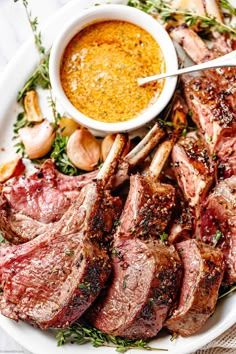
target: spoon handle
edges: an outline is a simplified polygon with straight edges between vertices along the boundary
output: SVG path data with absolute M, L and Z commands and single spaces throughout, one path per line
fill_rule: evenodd
M 138 78 L 138 85 L 141 86 L 147 83 L 165 78 L 179 75 L 197 71 L 203 70 L 220 67 L 231 67 L 236 66 L 236 50 L 232 52 L 218 58 L 196 65 L 177 70 L 171 73 L 167 73 L 155 75 L 143 78 Z

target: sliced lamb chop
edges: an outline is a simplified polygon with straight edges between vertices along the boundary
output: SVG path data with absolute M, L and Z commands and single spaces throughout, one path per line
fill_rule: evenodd
M 219 174 L 219 178 L 221 179 L 228 178 L 233 175 L 236 175 L 236 136 L 234 136 L 230 138 L 223 138 L 220 143 L 219 151 L 216 157 L 219 163 L 218 168 Z
M 192 114 L 192 118 L 198 127 L 204 138 L 210 156 L 219 152 L 222 139 L 231 138 L 235 136 L 236 128 L 236 114 L 232 111 L 223 97 L 219 95 L 218 91 L 215 88 L 209 81 L 209 80 L 203 77 L 190 78 L 192 79 L 185 78 L 184 87 L 184 91 L 187 102 Z
M 0 229 L 2 230 L 4 237 L 14 244 L 25 242 L 30 240 L 46 231 L 49 223 L 53 223 L 61 219 L 64 214 L 71 204 L 78 196 L 82 187 L 96 177 L 97 171 L 79 176 L 66 176 L 57 171 L 52 160 L 47 160 L 39 170 L 28 177 L 24 176 L 13 178 L 2 186 L 0 201 Z
M 78 196 L 82 187 L 95 178 L 98 172 L 94 171 L 90 173 L 78 176 L 66 176 L 60 173 L 56 170 L 52 161 L 48 159 L 39 171 L 27 177 L 16 178 L 12 179 L 2 187 L 2 192 L 0 198 L 0 228 L 5 238 L 14 244 L 24 243 L 47 231 L 49 225 L 59 221 L 71 204 Z M 116 188 L 128 178 L 131 170 L 147 157 L 150 152 L 164 135 L 165 131 L 159 124 L 155 124 L 147 135 L 128 155 L 121 159 L 116 177 L 112 176 L 112 179 Z
M 155 169 L 158 159 L 154 159 L 150 173 L 145 176 L 137 174 L 130 178 L 130 189 L 126 203 L 120 219 L 120 224 L 115 232 L 112 254 L 112 263 L 113 275 L 108 289 L 104 291 L 95 303 L 88 311 L 86 316 L 96 328 L 113 335 L 118 335 L 133 339 L 153 337 L 162 327 L 165 319 L 170 309 L 174 304 L 179 288 L 181 273 L 181 263 L 174 246 L 168 245 L 157 239 L 165 230 L 174 204 L 174 188 L 170 185 L 157 183 L 153 180 L 158 177 L 155 173 Z M 160 169 L 157 165 L 158 174 Z
M 216 50 L 208 48 L 205 43 L 194 31 L 190 29 L 185 26 L 181 26 L 174 29 L 171 34 L 172 38 L 183 47 L 183 48 L 196 64 L 201 63 L 221 56 L 226 53 L 220 52 Z M 220 95 L 224 97 L 226 101 L 230 106 L 233 111 L 235 111 L 236 89 L 236 67 L 226 67 L 224 68 L 216 68 L 218 69 L 205 70 L 204 73 L 208 78 L 209 80 L 213 82 L 219 91 Z M 224 52 L 228 53 L 230 50 L 225 47 Z
M 168 232 L 168 240 L 171 244 L 175 244 L 177 243 L 191 238 L 193 233 L 193 226 L 194 222 L 193 221 L 194 219 L 192 211 L 185 199 L 184 200 L 183 194 L 180 189 L 176 186 L 176 194 L 175 207 L 173 212 L 172 221 L 169 227 Z
M 121 207 L 121 203 L 118 197 L 114 198 L 110 195 L 108 187 L 110 178 L 115 169 L 126 143 L 126 136 L 118 135 L 107 159 L 97 175 L 96 179 L 87 184 L 81 191 L 77 199 L 70 207 L 58 223 L 53 224 L 53 228 L 49 226 L 47 232 L 22 245 L 0 248 L 0 282 L 2 291 L 0 295 L 0 308 L 3 315 L 16 320 L 21 319 L 34 324 L 44 329 L 51 327 L 67 327 L 78 318 L 87 309 L 97 296 L 104 285 L 110 273 L 110 262 L 104 244 L 106 236 L 110 232 L 114 221 L 118 218 Z
M 187 134 L 185 138 L 181 138 L 174 146 L 172 153 L 173 168 L 179 185 L 182 190 L 194 217 L 193 231 L 195 235 L 199 234 L 199 226 L 200 208 L 201 204 L 205 199 L 208 191 L 214 180 L 214 166 L 210 159 L 204 146 L 203 142 L 197 132 L 192 132 Z
M 213 191 L 207 198 L 201 209 L 201 239 L 205 242 L 215 245 L 223 251 L 226 267 L 226 272 L 225 283 L 236 283 L 236 174 L 218 183 Z
M 178 308 L 173 313 L 166 323 L 167 328 L 173 332 L 179 334 L 184 337 L 190 336 L 199 330 L 204 324 L 213 312 L 215 308 L 218 296 L 218 292 L 222 279 L 224 271 L 223 255 L 222 255 L 221 251 L 203 243 L 195 240 L 187 240 L 175 245 L 182 259 L 184 269 L 184 273 L 182 283 Z

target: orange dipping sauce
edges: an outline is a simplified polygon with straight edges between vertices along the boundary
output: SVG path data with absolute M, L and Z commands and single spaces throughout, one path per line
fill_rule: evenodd
M 164 80 L 163 80 L 140 87 L 137 83 L 137 78 L 157 74 L 165 71 L 165 63 L 161 49 L 152 36 L 147 32 L 141 28 L 128 22 L 112 20 L 92 24 L 79 32 L 69 43 L 64 52 L 61 64 L 61 70 L 60 74 L 62 86 L 66 95 L 72 104 L 83 114 L 95 120 L 110 123 L 126 121 L 136 117 L 149 106 L 157 100 L 163 88 Z

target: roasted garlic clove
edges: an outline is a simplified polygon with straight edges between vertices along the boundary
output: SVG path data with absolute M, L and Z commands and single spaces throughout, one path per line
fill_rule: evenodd
M 58 124 L 61 130 L 61 135 L 64 136 L 70 136 L 79 128 L 79 124 L 74 121 L 73 119 L 66 117 L 62 117 L 58 122 Z
M 21 157 L 16 157 L 16 158 L 12 160 L 7 162 L 0 165 L 0 183 L 2 183 L 13 177 L 16 177 L 24 173 L 25 169 L 25 166 L 23 162 Z
M 28 121 L 33 122 L 42 122 L 43 120 L 43 119 L 40 107 L 39 108 L 38 97 L 37 92 L 32 90 L 27 92 L 25 97 L 24 100 L 24 106 L 27 118 Z
M 86 129 L 82 127 L 82 129 L 77 130 L 69 137 L 67 145 L 67 154 L 72 163 L 78 168 L 86 171 L 90 171 L 95 170 L 98 166 L 99 161 L 100 157 L 100 146 L 98 142 L 94 136 Z
M 42 123 L 37 124 L 32 127 L 25 127 L 19 130 L 19 135 L 24 145 L 27 156 L 31 159 L 35 159 L 40 158 L 46 155 L 50 151 L 55 138 L 55 132 L 53 127 L 49 121 L 45 119 Z
M 116 137 L 116 134 L 109 134 L 111 135 L 107 135 L 103 140 L 101 145 L 101 149 L 102 161 L 106 161 L 105 160 L 107 157 Z M 124 156 L 129 152 L 130 146 L 130 141 L 129 139 L 122 154 L 122 156 Z

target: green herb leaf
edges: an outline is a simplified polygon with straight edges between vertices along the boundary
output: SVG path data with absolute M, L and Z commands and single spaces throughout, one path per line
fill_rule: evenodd
M 204 29 L 208 29 L 212 31 L 217 31 L 221 33 L 228 32 L 235 36 L 236 34 L 236 28 L 232 26 L 226 24 L 219 21 L 214 17 L 207 14 L 203 15 L 199 15 L 191 9 L 186 9 L 176 8 L 171 6 L 171 2 L 162 0 L 129 0 L 128 5 L 139 9 L 145 12 L 153 14 L 159 14 L 161 18 L 164 22 L 175 19 L 178 17 L 182 16 L 183 20 L 187 25 L 192 26 L 198 23 L 199 26 Z M 224 1 L 226 7 L 226 1 Z M 228 10 L 230 8 L 228 5 Z
M 131 340 L 124 338 L 107 334 L 104 333 L 90 326 L 84 322 L 81 321 L 74 324 L 70 328 L 59 330 L 56 336 L 58 346 L 62 345 L 69 342 L 74 343 L 81 345 L 90 342 L 94 347 L 98 347 L 103 346 L 115 348 L 117 352 L 123 353 L 131 349 L 145 349 L 149 351 L 157 351 L 161 350 L 163 351 L 167 351 L 167 349 L 155 348 L 150 347 L 146 341 L 142 340 Z
M 116 227 L 120 225 L 120 221 L 118 220 L 117 219 L 114 223 L 114 227 Z
M 216 246 L 218 242 L 221 238 L 223 235 L 220 230 L 217 230 L 216 233 L 213 238 L 213 245 Z
M 19 101 L 25 96 L 27 92 L 34 89 L 38 87 L 40 87 L 44 89 L 51 88 L 50 80 L 49 75 L 49 54 L 46 54 L 41 60 L 38 66 L 35 70 L 32 75 L 26 82 L 23 87 L 18 93 L 17 97 L 17 101 Z
M 160 236 L 160 240 L 163 242 L 167 240 L 168 238 L 168 234 L 164 232 L 164 234 L 163 232 Z
M 127 273 L 124 277 L 123 281 L 122 288 L 125 289 L 127 284 L 126 281 L 129 276 Z
M 16 121 L 13 126 L 14 138 L 16 138 L 18 134 L 19 129 L 20 129 L 27 126 L 32 126 L 33 124 L 27 120 L 24 112 L 22 112 L 18 114 Z
M 6 242 L 5 238 L 3 236 L 1 230 L 0 233 L 0 243 L 5 244 Z
M 68 140 L 68 136 L 61 136 L 60 133 L 57 133 L 53 144 L 52 151 L 50 157 L 54 159 L 55 164 L 60 172 L 61 172 L 67 175 L 77 175 L 81 173 L 72 163 L 69 159 L 66 152 L 66 148 Z
M 228 11 L 231 15 L 236 16 L 236 8 L 232 6 L 229 2 L 230 1 L 224 0 L 220 0 L 220 6 L 224 9 Z
M 215 153 L 213 154 L 212 155 L 212 159 L 213 161 L 217 160 L 217 154 Z
M 69 256 L 73 254 L 75 252 L 72 250 L 66 250 L 65 253 L 68 257 Z

